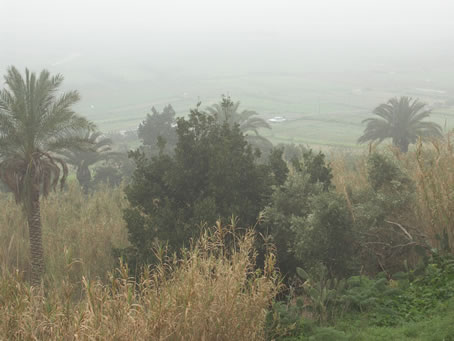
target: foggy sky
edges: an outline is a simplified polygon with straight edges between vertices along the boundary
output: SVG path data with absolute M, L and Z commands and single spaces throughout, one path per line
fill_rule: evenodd
M 90 105 L 98 98 L 102 98 L 102 103 L 95 106 L 99 116 L 107 115 L 109 108 L 100 104 L 112 102 L 112 107 L 142 103 L 144 108 L 161 98 L 173 98 L 174 94 L 199 86 L 197 82 L 203 79 L 244 75 L 256 72 L 268 72 L 294 74 L 314 71 L 331 73 L 324 81 L 328 86 L 356 77 L 352 72 L 377 69 L 388 72 L 419 72 L 418 80 L 410 86 L 422 88 L 429 86 L 421 81 L 438 77 L 431 87 L 454 91 L 451 80 L 454 73 L 454 1 L 446 0 L 166 0 L 0 0 L 0 75 L 4 75 L 7 66 L 27 67 L 38 72 L 43 68 L 62 73 L 66 77 L 65 87 L 80 89 L 83 99 L 82 105 Z M 142 80 L 149 88 L 148 92 L 137 97 L 122 94 L 131 83 L 139 84 Z M 232 90 L 228 84 L 222 90 L 214 89 L 215 95 Z M 195 96 L 206 96 L 204 88 L 193 91 Z M 246 97 L 251 94 L 245 92 L 238 94 Z M 143 98 L 150 96 L 150 100 L 145 103 Z M 294 88 L 296 94 L 303 89 Z M 258 86 L 255 91 L 265 91 Z
M 345 41 L 365 41 L 372 40 L 399 43 L 403 39 L 445 42 L 453 42 L 454 33 L 454 2 L 447 0 L 244 0 L 219 1 L 215 0 L 130 0 L 126 1 L 110 0 L 0 0 L 1 7 L 0 26 L 0 35 L 1 45 L 5 48 L 11 47 L 20 48 L 21 44 L 41 42 L 66 45 L 71 38 L 74 43 L 105 40 L 107 44 L 120 43 L 128 44 L 169 39 L 173 42 L 186 42 L 199 36 L 216 36 L 220 39 L 229 35 L 242 34 L 264 36 L 273 36 L 277 39 L 304 39 L 310 41 L 330 40 Z
M 188 0 L 144 1 L 132 0 L 128 1 L 108 0 L 45 0 L 36 1 L 28 0 L 1 0 L 3 17 L 0 23 L 2 32 L 29 34 L 33 36 L 44 34 L 59 36 L 68 33 L 86 34 L 95 31 L 101 34 L 124 31 L 129 32 L 206 32 L 271 32 L 285 34 L 305 33 L 304 31 L 314 28 L 322 35 L 340 33 L 360 29 L 369 33 L 379 33 L 384 36 L 388 34 L 440 34 L 446 37 L 450 34 L 447 30 L 454 27 L 452 17 L 454 6 L 450 0 L 314 0 L 231 0 L 227 1 L 207 0 Z

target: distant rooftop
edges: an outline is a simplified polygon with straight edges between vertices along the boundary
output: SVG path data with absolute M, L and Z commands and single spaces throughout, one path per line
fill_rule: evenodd
M 283 122 L 287 120 L 285 117 L 280 116 L 276 116 L 270 119 L 268 119 L 269 122 L 274 123 L 278 123 Z

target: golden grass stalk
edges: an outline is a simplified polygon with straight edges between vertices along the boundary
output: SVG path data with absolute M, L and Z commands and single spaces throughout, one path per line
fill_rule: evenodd
M 35 340 L 223 340 L 264 340 L 265 319 L 267 310 L 281 285 L 274 267 L 274 256 L 270 253 L 266 254 L 264 270 L 255 270 L 254 232 L 248 231 L 241 236 L 231 232 L 226 243 L 225 228 L 218 225 L 217 230 L 205 232 L 191 248 L 183 251 L 181 258 L 165 257 L 155 268 L 145 270 L 140 280 L 136 281 L 128 277 L 128 269 L 123 264 L 106 284 L 83 277 L 83 298 L 77 302 L 71 301 L 71 284 L 64 282 L 60 290 L 55 290 L 44 295 L 37 289 L 30 289 L 17 274 L 4 273 L 0 281 L 0 334 L 6 339 Z
M 420 140 L 415 148 L 405 154 L 392 147 L 387 148 L 386 152 L 390 153 L 416 184 L 416 190 L 415 194 L 416 200 L 411 211 L 401 213 L 400 217 L 393 217 L 400 223 L 417 231 L 419 236 L 424 237 L 430 246 L 450 252 L 454 252 L 454 153 L 451 141 L 453 133 L 448 133 L 443 140 L 437 140 L 424 144 Z M 354 192 L 360 191 L 368 187 L 366 165 L 367 155 L 360 155 L 352 162 L 346 163 L 342 155 L 333 155 L 332 165 L 333 169 L 333 181 L 338 192 L 345 196 L 354 217 L 351 200 L 348 189 Z
M 78 280 L 84 275 L 94 278 L 99 277 L 107 280 L 107 272 L 112 270 L 115 265 L 115 260 L 112 254 L 112 247 L 128 247 L 127 232 L 123 217 L 123 210 L 127 205 L 127 201 L 121 188 L 112 189 L 107 187 L 102 187 L 92 195 L 84 195 L 77 183 L 71 182 L 65 192 L 56 192 L 41 200 L 43 232 L 43 244 L 46 268 L 45 278 L 48 283 L 63 280 L 67 275 L 66 267 L 76 259 L 80 261 L 72 266 L 71 279 Z M 29 261 L 29 248 L 28 227 L 21 206 L 16 205 L 11 194 L 0 193 L 0 266 L 13 272 L 15 268 L 27 272 Z

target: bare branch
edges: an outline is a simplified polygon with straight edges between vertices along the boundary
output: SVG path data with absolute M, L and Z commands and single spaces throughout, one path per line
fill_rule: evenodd
M 398 226 L 401 230 L 407 237 L 409 240 L 413 241 L 413 238 L 409 232 L 400 224 L 396 222 L 388 221 L 390 220 L 385 220 L 385 222 L 386 222 L 393 225 Z

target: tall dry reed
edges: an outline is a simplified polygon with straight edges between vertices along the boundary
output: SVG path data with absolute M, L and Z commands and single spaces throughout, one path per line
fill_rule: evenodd
M 443 141 L 434 141 L 429 145 L 424 145 L 420 142 L 417 146 L 416 150 L 411 156 L 415 161 L 415 166 L 413 169 L 413 176 L 417 184 L 418 198 L 418 205 L 415 213 L 421 223 L 421 227 L 433 246 L 446 251 L 454 252 L 454 156 L 453 147 L 451 143 L 452 134 L 448 134 Z
M 128 268 L 121 266 L 116 276 L 111 275 L 109 284 L 83 278 L 83 298 L 75 303 L 71 298 L 74 288 L 69 281 L 63 281 L 61 287 L 44 295 L 39 289 L 31 289 L 23 282 L 18 274 L 4 274 L 0 280 L 0 338 L 24 340 L 191 340 L 221 341 L 264 340 L 265 319 L 268 308 L 280 287 L 278 276 L 274 268 L 274 255 L 270 253 L 266 255 L 264 270 L 255 270 L 254 232 L 249 231 L 241 236 L 219 225 L 214 231 L 204 233 L 191 249 L 184 251 L 182 258 L 161 256 L 161 264 L 144 272 L 138 282 L 128 277 Z M 230 236 L 226 244 L 226 233 Z
M 391 146 L 382 148 L 379 152 L 388 153 L 403 168 L 416 185 L 415 201 L 412 212 L 402 212 L 402 220 L 398 222 L 409 227 L 423 237 L 430 246 L 454 253 L 454 152 L 452 141 L 453 133 L 449 133 L 442 139 L 423 144 L 421 141 L 406 154 Z M 332 163 L 333 171 L 333 181 L 338 192 L 343 193 L 351 206 L 349 191 L 357 191 L 368 187 L 366 165 L 368 153 L 356 156 L 353 161 L 346 162 L 341 155 L 334 155 Z
M 92 195 L 84 195 L 76 183 L 72 182 L 65 191 L 52 193 L 49 197 L 41 199 L 41 210 L 43 233 L 43 241 L 46 269 L 46 281 L 51 282 L 62 279 L 67 275 L 66 268 L 69 263 L 73 263 L 71 274 L 76 279 L 80 279 L 83 275 L 93 278 L 106 278 L 107 272 L 113 269 L 115 262 L 112 252 L 112 247 L 124 247 L 128 245 L 126 228 L 122 216 L 122 209 L 128 205 L 121 188 L 113 189 L 106 187 L 102 187 Z M 21 206 L 16 205 L 11 195 L 0 193 L 0 266 L 11 271 L 17 269 L 27 272 L 29 261 L 29 248 L 28 227 Z

